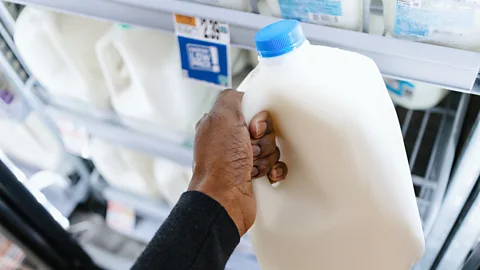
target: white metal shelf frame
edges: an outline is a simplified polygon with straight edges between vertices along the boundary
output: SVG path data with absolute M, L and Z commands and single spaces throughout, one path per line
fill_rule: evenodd
M 425 255 L 414 269 L 417 270 L 430 269 L 437 257 L 440 253 L 443 245 L 447 239 L 472 190 L 480 175 L 480 164 L 477 157 L 480 150 L 480 114 L 472 128 L 468 141 L 459 156 L 458 161 L 451 178 L 450 184 L 436 219 L 436 222 L 431 231 L 427 242 Z M 480 200 L 477 199 L 470 212 L 464 221 L 464 230 L 454 237 L 439 266 L 445 266 L 449 264 L 450 268 L 438 268 L 441 269 L 457 269 L 461 266 L 466 255 L 475 243 L 475 235 L 480 232 L 478 225 L 478 217 L 480 217 Z
M 302 23 L 305 34 L 312 43 L 326 45 L 361 53 L 373 59 L 384 76 L 398 79 L 413 80 L 433 84 L 447 89 L 470 93 L 480 94 L 480 89 L 474 86 L 480 67 L 480 53 L 473 52 L 373 35 L 318 25 Z M 255 49 L 254 36 L 259 29 L 280 19 L 261 15 L 188 2 L 171 0 L 81 0 L 13 0 L 12 2 L 24 4 L 38 5 L 61 11 L 85 15 L 111 21 L 126 23 L 151 28 L 169 31 L 174 31 L 173 17 L 174 13 L 203 17 L 224 22 L 230 25 L 232 45 L 247 49 Z

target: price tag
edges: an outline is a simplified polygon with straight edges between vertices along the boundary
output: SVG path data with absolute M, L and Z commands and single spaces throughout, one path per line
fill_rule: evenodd
M 5 270 L 24 269 L 21 268 L 23 259 L 25 258 L 25 254 L 18 246 L 1 234 L 0 235 L 0 269 Z
M 217 21 L 194 17 L 175 14 L 174 17 L 176 33 L 180 50 L 182 73 L 184 77 L 201 81 L 223 88 L 228 88 L 232 86 L 231 70 L 230 47 L 230 34 L 228 24 L 222 23 Z
M 89 135 L 85 127 L 78 126 L 71 122 L 71 121 L 59 118 L 56 118 L 55 121 L 58 128 L 63 141 L 65 147 L 70 153 L 86 158 L 90 158 L 89 145 Z
M 110 227 L 120 231 L 127 232 L 132 232 L 135 228 L 136 218 L 135 211 L 131 208 L 120 203 L 112 201 L 108 201 L 107 204 L 106 222 Z

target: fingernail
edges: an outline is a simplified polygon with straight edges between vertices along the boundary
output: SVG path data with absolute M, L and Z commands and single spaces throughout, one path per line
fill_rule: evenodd
M 261 153 L 261 148 L 257 145 L 253 145 L 252 148 L 253 152 L 253 156 L 256 157 L 260 155 Z
M 258 175 L 259 173 L 259 172 L 258 168 L 254 166 L 253 168 L 252 166 L 251 177 L 254 177 Z
M 272 174 L 273 174 L 272 176 L 276 178 L 277 177 L 281 177 L 283 174 L 283 168 L 281 167 L 276 167 L 275 169 L 274 167 Z
M 256 134 L 257 138 L 263 136 L 266 131 L 267 127 L 267 125 L 265 121 L 260 121 L 262 122 L 257 122 L 256 125 Z

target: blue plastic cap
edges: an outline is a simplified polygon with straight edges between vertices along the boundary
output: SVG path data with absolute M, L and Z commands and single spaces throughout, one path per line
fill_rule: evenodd
M 304 35 L 299 22 L 295 20 L 282 20 L 269 25 L 259 30 L 255 36 L 255 41 L 258 53 L 262 57 L 267 58 L 282 55 L 292 51 L 302 45 L 306 39 Z

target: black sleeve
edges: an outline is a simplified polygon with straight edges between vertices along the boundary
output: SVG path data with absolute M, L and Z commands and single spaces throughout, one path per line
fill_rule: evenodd
M 181 270 L 194 269 L 223 270 L 230 256 L 240 241 L 238 229 L 224 208 L 216 201 L 203 193 L 195 191 L 189 191 L 184 193 L 156 234 L 131 269 L 138 270 Z

